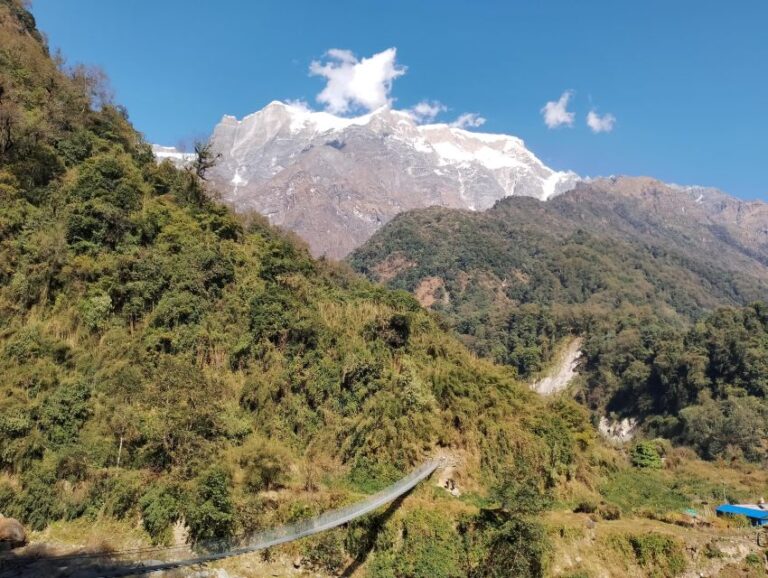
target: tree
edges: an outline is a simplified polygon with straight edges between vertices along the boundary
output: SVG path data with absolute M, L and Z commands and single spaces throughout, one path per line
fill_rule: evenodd
M 533 471 L 529 464 L 520 461 L 515 467 L 508 470 L 502 474 L 500 483 L 493 489 L 492 496 L 501 506 L 502 510 L 513 516 L 534 516 L 547 508 L 551 503 L 551 496 L 543 489 L 540 475 Z
M 19 113 L 18 109 L 13 102 L 8 99 L 4 99 L 6 89 L 0 84 L 0 158 L 7 153 L 13 148 L 15 141 L 14 131 L 19 119 Z
M 81 90 L 87 101 L 93 109 L 99 110 L 113 103 L 114 95 L 108 76 L 104 70 L 98 66 L 78 64 L 71 70 L 70 75 L 72 79 Z
M 191 539 L 195 542 L 211 539 L 225 539 L 232 535 L 234 520 L 234 510 L 230 491 L 231 479 L 229 473 L 219 467 L 214 467 L 203 474 L 198 483 L 197 491 L 193 502 L 187 510 L 187 519 Z
M 221 153 L 214 153 L 212 143 L 199 141 L 195 143 L 194 148 L 196 157 L 192 164 L 196 175 L 203 180 L 207 180 L 205 175 L 207 171 L 215 166 L 221 156 Z

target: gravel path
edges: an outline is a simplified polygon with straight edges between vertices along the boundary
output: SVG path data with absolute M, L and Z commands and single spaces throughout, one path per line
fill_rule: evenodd
M 547 376 L 535 382 L 531 387 L 537 392 L 543 395 L 550 395 L 559 391 L 565 388 L 577 374 L 576 369 L 581 353 L 582 338 L 574 338 L 568 345 L 562 353 L 557 365 L 552 368 Z

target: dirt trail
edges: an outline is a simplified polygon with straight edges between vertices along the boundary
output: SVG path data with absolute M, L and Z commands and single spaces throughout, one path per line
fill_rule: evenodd
M 573 338 L 573 339 L 561 353 L 556 365 L 552 367 L 547 375 L 533 384 L 532 389 L 543 395 L 549 395 L 560 391 L 566 387 L 577 374 L 576 369 L 581 353 L 582 338 Z

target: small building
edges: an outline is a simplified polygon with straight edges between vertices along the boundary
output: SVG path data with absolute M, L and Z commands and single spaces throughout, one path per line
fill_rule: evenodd
M 764 504 L 760 505 L 756 504 L 724 504 L 716 508 L 716 512 L 718 516 L 725 515 L 742 515 L 748 518 L 753 526 L 761 526 L 768 525 L 768 510 Z

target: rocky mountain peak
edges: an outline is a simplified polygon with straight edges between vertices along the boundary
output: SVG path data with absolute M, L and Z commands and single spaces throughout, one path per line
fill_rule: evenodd
M 519 138 L 507 135 L 479 133 L 444 124 L 420 125 L 410 112 L 384 107 L 358 117 L 342 117 L 311 110 L 302 104 L 273 101 L 262 109 L 240 119 L 225 115 L 213 131 L 212 142 L 222 159 L 210 175 L 225 201 L 239 210 L 255 210 L 267 216 L 271 222 L 294 231 L 307 240 L 314 254 L 342 257 L 366 240 L 383 224 L 402 211 L 434 205 L 483 211 L 505 196 L 522 195 L 545 200 L 571 188 L 579 179 L 574 173 L 554 171 L 542 163 Z M 158 155 L 183 163 L 176 150 L 158 149 Z

